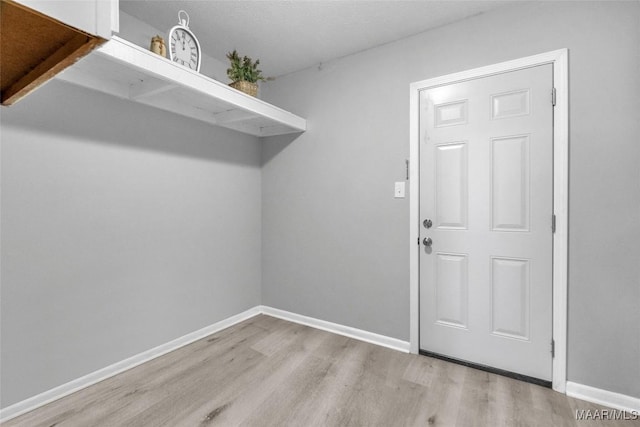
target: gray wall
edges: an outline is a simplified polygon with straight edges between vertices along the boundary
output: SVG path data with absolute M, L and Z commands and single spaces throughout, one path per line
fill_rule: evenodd
M 640 397 L 640 244 L 640 143 L 640 3 L 537 2 L 501 9 L 387 45 L 279 78 L 265 86 L 265 99 L 310 119 L 309 131 L 297 138 L 269 138 L 263 148 L 263 304 L 407 340 L 409 335 L 408 237 L 408 200 L 393 199 L 393 182 L 404 179 L 404 161 L 409 155 L 409 82 L 566 47 L 570 49 L 570 215 L 568 380 Z
M 1 374 L 2 408 L 260 304 L 261 169 L 261 146 L 258 139 L 57 82 L 52 82 L 11 108 L 2 108 L 1 127 L 1 245 Z

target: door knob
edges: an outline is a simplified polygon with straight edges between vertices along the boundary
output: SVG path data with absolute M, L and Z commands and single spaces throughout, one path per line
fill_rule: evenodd
M 424 238 L 423 241 L 423 245 L 427 247 L 431 247 L 433 242 L 431 238 Z
M 428 219 L 425 219 L 423 222 L 423 226 L 428 229 L 431 228 L 432 224 L 432 220 Z

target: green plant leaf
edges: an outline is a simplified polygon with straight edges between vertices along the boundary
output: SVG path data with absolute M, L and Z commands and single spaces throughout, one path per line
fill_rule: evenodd
M 227 69 L 227 76 L 234 82 L 244 80 L 253 83 L 255 83 L 260 80 L 266 80 L 262 75 L 262 71 L 257 68 L 260 62 L 259 59 L 254 62 L 250 57 L 246 56 L 241 57 L 234 48 L 233 52 L 228 52 L 226 55 L 230 62 L 230 68 Z

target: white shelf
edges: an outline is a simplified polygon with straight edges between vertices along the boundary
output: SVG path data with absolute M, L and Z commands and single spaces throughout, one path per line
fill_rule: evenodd
M 118 37 L 115 36 L 100 48 L 57 76 L 57 78 L 67 82 L 151 106 L 219 126 L 228 128 L 260 137 L 302 132 L 306 131 L 306 120 L 254 97 L 248 95 L 226 85 L 173 62 Z

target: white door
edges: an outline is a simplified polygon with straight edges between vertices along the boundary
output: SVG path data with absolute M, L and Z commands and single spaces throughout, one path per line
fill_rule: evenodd
M 420 350 L 548 381 L 552 374 L 551 344 L 552 334 L 552 148 L 553 142 L 552 65 L 548 64 L 423 90 L 420 96 Z

